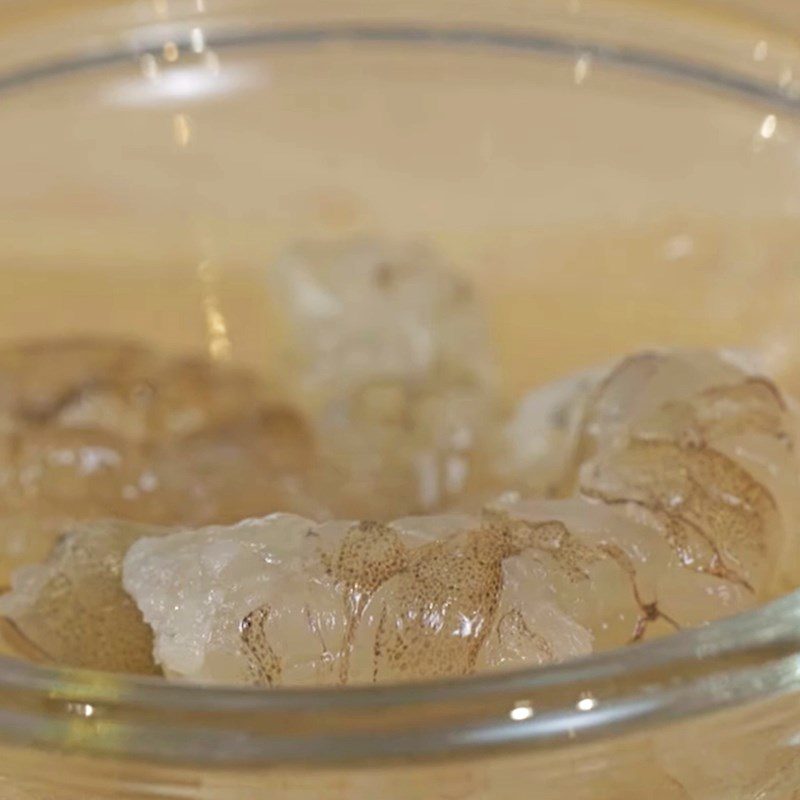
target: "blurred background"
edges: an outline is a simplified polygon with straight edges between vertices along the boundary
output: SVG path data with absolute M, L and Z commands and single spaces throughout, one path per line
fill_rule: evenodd
M 598 0 L 492 4 L 438 3 L 292 3 L 207 0 L 55 3 L 0 3 L 0 130 L 0 337 L 5 339 L 85 332 L 131 335 L 177 350 L 197 350 L 270 372 L 281 324 L 265 276 L 279 254 L 298 240 L 368 236 L 428 242 L 477 284 L 487 311 L 507 394 L 514 398 L 532 384 L 642 346 L 715 344 L 759 349 L 774 372 L 794 371 L 800 298 L 800 143 L 797 114 L 800 85 L 800 50 L 780 26 L 781 15 L 800 15 L 795 3 L 615 3 Z

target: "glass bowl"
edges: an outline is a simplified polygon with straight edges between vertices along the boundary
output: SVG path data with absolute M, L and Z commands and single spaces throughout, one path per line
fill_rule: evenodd
M 264 276 L 273 260 L 297 239 L 371 236 L 427 241 L 473 281 L 488 312 L 506 399 L 513 401 L 538 383 L 647 345 L 696 345 L 756 348 L 788 387 L 800 388 L 800 227 L 800 15 L 794 3 L 543 0 L 384 2 L 377 0 L 71 0 L 7 0 L 0 5 L 0 339 L 84 333 L 133 336 L 173 351 L 198 350 L 269 373 L 279 337 Z M 411 686 L 308 691 L 201 688 L 0 661 L 0 799 L 124 798 L 289 799 L 414 798 L 444 800 L 631 798 L 789 800 L 800 795 L 800 598 L 791 595 L 754 612 L 658 641 L 551 668 Z

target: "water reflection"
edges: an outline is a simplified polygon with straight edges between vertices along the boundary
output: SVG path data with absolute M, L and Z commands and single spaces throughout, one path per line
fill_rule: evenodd
M 252 75 L 247 71 L 233 66 L 221 71 L 218 56 L 212 51 L 206 49 L 202 62 L 177 66 L 160 66 L 157 59 L 149 53 L 140 58 L 141 75 L 148 79 L 144 81 L 139 77 L 116 84 L 110 94 L 112 102 L 123 105 L 150 106 L 205 99 L 226 94 L 250 83 Z
M 173 126 L 174 138 L 177 145 L 182 148 L 188 146 L 192 134 L 190 122 L 188 116 L 182 113 L 174 114 L 173 121 Z
M 592 696 L 588 694 L 584 696 L 577 702 L 576 707 L 579 711 L 584 711 L 584 712 L 593 710 L 597 705 L 597 700 Z
M 203 295 L 203 305 L 205 316 L 209 357 L 216 361 L 228 361 L 231 356 L 231 342 L 229 337 L 227 323 L 222 311 L 217 289 L 219 282 L 219 273 L 212 261 L 206 260 L 198 265 L 197 272 Z
M 589 72 L 591 64 L 591 59 L 589 55 L 585 54 L 580 57 L 576 62 L 574 68 L 574 81 L 576 85 L 582 84 L 585 80 Z
M 760 130 L 760 134 L 763 139 L 771 139 L 775 134 L 777 127 L 777 117 L 773 114 L 768 114 L 763 121 Z
M 529 701 L 521 701 L 516 703 L 509 713 L 510 718 L 515 721 L 524 721 L 534 716 L 534 711 Z
M 199 54 L 205 50 L 205 37 L 202 28 L 196 27 L 191 30 L 190 36 L 191 48 L 194 53 Z

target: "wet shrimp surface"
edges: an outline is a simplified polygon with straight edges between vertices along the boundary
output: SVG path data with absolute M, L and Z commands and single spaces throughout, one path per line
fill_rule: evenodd
M 286 301 L 285 385 L 275 387 L 249 373 L 208 361 L 170 357 L 130 343 L 86 339 L 7 346 L 0 354 L 0 511 L 6 564 L 18 567 L 0 604 L 6 641 L 23 657 L 45 662 L 203 682 L 279 686 L 391 683 L 547 664 L 656 637 L 746 610 L 790 589 L 797 571 L 798 476 L 796 407 L 774 382 L 727 352 L 661 350 L 635 354 L 532 392 L 509 409 L 502 403 L 492 370 L 491 341 L 471 288 L 426 250 L 360 242 L 346 247 L 300 246 L 283 257 L 273 274 Z

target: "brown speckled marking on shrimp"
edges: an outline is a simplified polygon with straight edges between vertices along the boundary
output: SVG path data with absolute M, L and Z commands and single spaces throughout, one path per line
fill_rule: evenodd
M 362 521 L 353 525 L 347 532 L 335 557 L 329 567 L 329 572 L 335 580 L 343 585 L 346 618 L 344 640 L 341 653 L 340 668 L 340 680 L 341 684 L 347 683 L 350 661 L 357 627 L 367 603 L 374 593 L 389 579 L 407 567 L 409 558 L 409 551 L 401 541 L 396 531 L 381 522 Z
M 244 617 L 239 628 L 243 650 L 247 657 L 249 678 L 254 685 L 272 687 L 280 683 L 282 675 L 282 662 L 270 645 L 265 632 L 264 627 L 269 617 L 271 609 L 269 605 L 264 605 L 252 611 Z
M 493 630 L 503 588 L 503 560 L 530 550 L 541 550 L 572 581 L 588 580 L 587 565 L 607 556 L 579 542 L 560 521 L 531 522 L 510 519 L 504 512 L 488 512 L 484 524 L 418 548 L 410 553 L 408 567 L 392 579 L 392 591 L 381 611 L 373 652 L 373 680 L 425 678 L 473 672 L 480 651 L 489 633 Z M 527 629 L 528 637 L 539 635 Z M 526 632 L 518 625 L 520 636 Z
M 465 675 L 473 670 L 481 647 L 491 628 L 497 609 L 502 588 L 502 561 L 510 552 L 509 539 L 498 530 L 477 528 L 450 536 L 412 551 L 407 569 L 393 578 L 394 590 L 384 605 L 374 644 L 374 681 L 382 680 L 390 676 L 398 679 L 427 678 L 448 675 Z
M 734 549 L 748 554 L 755 559 L 763 559 L 768 551 L 768 532 L 778 528 L 776 502 L 771 493 L 748 472 L 724 454 L 705 446 L 683 447 L 671 442 L 632 440 L 626 448 L 600 463 L 598 471 L 615 482 L 613 490 L 585 484 L 581 489 L 585 495 L 612 505 L 634 504 L 648 510 L 662 529 L 665 537 L 685 567 L 737 583 L 753 591 L 752 582 L 745 572 L 746 566 L 735 567 L 728 563 L 727 551 Z

